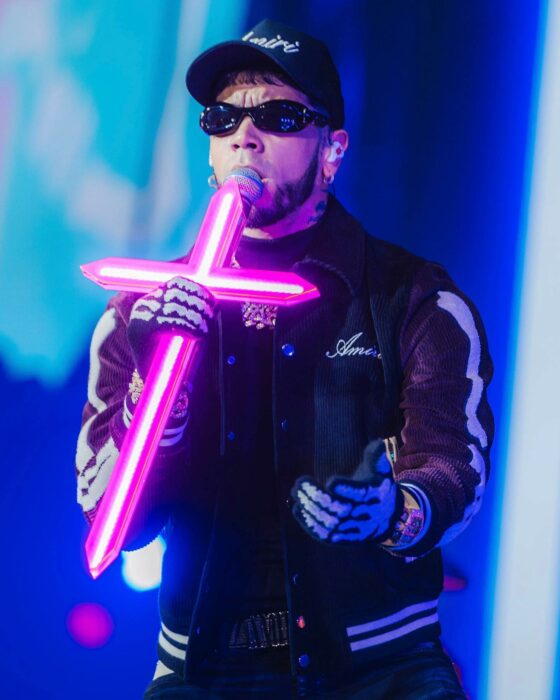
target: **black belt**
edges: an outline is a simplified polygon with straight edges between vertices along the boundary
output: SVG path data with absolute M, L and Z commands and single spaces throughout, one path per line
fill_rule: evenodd
M 228 645 L 230 649 L 264 649 L 276 647 L 283 647 L 288 645 L 288 611 L 253 615 L 233 625 Z

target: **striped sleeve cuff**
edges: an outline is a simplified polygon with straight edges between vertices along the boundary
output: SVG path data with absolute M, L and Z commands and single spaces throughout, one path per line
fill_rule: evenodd
M 188 635 L 182 634 L 172 630 L 168 627 L 162 621 L 160 633 L 158 639 L 158 659 L 169 669 L 182 677 L 184 672 L 184 667 L 189 640 Z
M 181 394 L 175 405 L 159 443 L 159 448 L 168 448 L 176 445 L 182 440 L 184 433 L 189 421 L 189 417 L 187 408 L 188 400 L 185 394 Z M 123 425 L 128 429 L 131 424 L 134 413 L 135 407 L 129 394 L 127 394 L 124 401 L 122 416 Z M 184 405 L 184 410 L 176 409 L 179 403 L 181 407 Z
M 188 396 L 186 391 L 181 391 L 173 407 L 162 436 L 159 443 L 159 448 L 170 448 L 179 444 L 183 437 L 184 433 L 189 421 L 188 400 Z M 143 389 L 143 381 L 135 368 L 129 386 L 129 390 L 125 396 L 122 414 L 122 423 L 125 430 L 130 427 L 134 413 Z

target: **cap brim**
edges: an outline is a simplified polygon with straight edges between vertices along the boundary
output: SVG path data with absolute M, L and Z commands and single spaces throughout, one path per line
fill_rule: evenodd
M 270 54 L 256 45 L 240 41 L 231 41 L 216 45 L 200 55 L 190 66 L 186 75 L 186 84 L 189 91 L 194 98 L 203 105 L 206 106 L 215 100 L 214 88 L 221 75 L 231 71 L 260 68 L 269 69 L 279 68 L 284 72 L 290 75 L 282 63 L 274 59 Z

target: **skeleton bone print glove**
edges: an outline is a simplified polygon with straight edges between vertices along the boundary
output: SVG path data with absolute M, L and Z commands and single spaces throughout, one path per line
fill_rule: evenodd
M 297 521 L 308 534 L 321 542 L 340 543 L 350 543 L 364 541 L 383 542 L 392 531 L 403 510 L 403 494 L 394 481 L 391 466 L 385 452 L 385 444 L 383 440 L 375 440 L 366 447 L 362 462 L 354 474 L 360 478 L 354 479 L 333 476 L 329 479 L 324 489 L 310 476 L 299 477 L 291 491 L 295 501 L 292 511 Z
M 145 379 L 154 343 L 154 338 L 158 331 L 170 331 L 189 335 L 202 339 L 208 334 L 210 321 L 213 317 L 214 297 L 206 288 L 193 281 L 178 276 L 171 279 L 156 289 L 137 300 L 132 308 L 127 335 L 134 359 L 141 376 Z

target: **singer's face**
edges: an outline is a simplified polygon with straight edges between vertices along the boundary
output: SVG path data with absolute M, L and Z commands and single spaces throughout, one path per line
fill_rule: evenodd
M 319 196 L 324 198 L 325 186 L 322 181 L 322 160 L 327 129 L 308 124 L 302 131 L 289 134 L 280 134 L 258 130 L 249 115 L 245 116 L 236 131 L 224 135 L 210 137 L 210 157 L 218 183 L 222 182 L 226 175 L 236 167 L 245 166 L 252 168 L 261 176 L 265 192 L 250 212 L 248 226 L 252 228 L 262 228 L 284 221 L 289 217 L 291 228 L 299 224 L 298 218 L 305 219 L 311 202 Z M 225 102 L 242 107 L 250 107 L 275 99 L 285 99 L 295 101 L 313 109 L 307 97 L 295 88 L 285 85 L 239 84 L 228 86 L 217 96 L 216 101 Z M 301 221 L 301 228 L 305 228 L 306 222 Z

